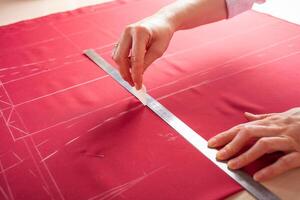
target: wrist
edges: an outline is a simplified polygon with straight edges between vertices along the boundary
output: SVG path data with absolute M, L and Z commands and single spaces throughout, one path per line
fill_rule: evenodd
M 180 30 L 181 25 L 183 20 L 181 15 L 176 8 L 169 6 L 171 7 L 167 7 L 163 8 L 156 13 L 155 16 L 159 18 L 163 23 L 167 24 L 172 32 L 174 32 L 178 30 Z

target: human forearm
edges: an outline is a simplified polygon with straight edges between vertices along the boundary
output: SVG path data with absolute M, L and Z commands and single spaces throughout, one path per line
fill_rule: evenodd
M 120 73 L 125 80 L 137 89 L 142 88 L 143 76 L 146 69 L 157 59 L 162 56 L 168 47 L 170 41 L 175 31 L 183 29 L 187 29 L 213 22 L 218 21 L 227 17 L 227 12 L 225 0 L 179 0 L 163 8 L 151 16 L 133 24 L 131 24 L 126 27 L 121 35 L 119 42 L 113 53 L 113 58 L 118 65 Z
M 224 19 L 227 17 L 227 11 L 226 4 L 225 0 L 179 0 L 165 7 L 160 10 L 154 15 L 158 17 L 168 21 L 173 27 L 175 31 L 178 30 L 193 28 L 202 25 L 210 23 Z

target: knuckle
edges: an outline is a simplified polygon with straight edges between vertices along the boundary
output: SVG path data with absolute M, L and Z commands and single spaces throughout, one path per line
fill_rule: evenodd
M 288 168 L 292 167 L 293 163 L 294 160 L 289 157 L 285 156 L 285 157 L 280 158 L 280 162 L 282 167 L 284 167 Z
M 134 60 L 132 57 L 131 62 L 132 64 L 139 68 L 141 68 L 143 64 L 143 59 L 136 57 L 138 58 L 134 58 Z
M 214 137 L 216 138 L 214 139 L 220 139 L 225 138 L 227 134 L 224 132 L 220 133 Z
M 136 73 L 142 70 L 144 65 L 144 60 L 139 58 L 133 60 L 131 60 L 132 70 Z
M 129 24 L 131 25 L 127 25 L 125 28 L 124 33 L 127 34 L 132 34 L 137 36 L 142 35 L 149 32 L 147 28 L 146 27 L 139 24 Z
M 268 120 L 274 121 L 278 121 L 278 120 L 282 119 L 282 116 L 278 115 L 270 115 L 268 118 Z
M 124 30 L 124 33 L 125 35 L 130 34 L 133 28 L 133 25 L 127 25 Z
M 244 154 L 240 156 L 239 157 L 238 159 L 239 163 L 247 163 L 249 159 L 249 155 L 245 153 L 246 154 Z
M 245 124 L 240 124 L 234 127 L 235 131 L 240 131 L 244 129 Z
M 284 126 L 275 124 L 274 126 L 273 124 L 272 128 L 275 129 L 273 130 L 277 132 L 275 133 L 278 133 L 280 135 L 288 130 L 289 127 L 288 126 Z
M 225 146 L 224 149 L 227 153 L 231 153 L 233 149 L 231 145 L 229 144 Z
M 251 138 L 252 134 L 252 133 L 251 129 L 245 126 L 239 133 L 243 138 Z
M 133 33 L 137 34 L 137 35 L 145 33 L 149 32 L 148 31 L 146 27 L 139 25 L 135 25 L 137 26 L 134 26 L 133 30 L 132 28 Z
M 265 138 L 262 138 L 257 141 L 257 142 L 260 147 L 264 150 L 268 152 L 268 151 L 272 151 L 273 150 L 273 146 L 270 142 L 270 141 Z
M 274 167 L 270 167 L 264 171 L 264 174 L 269 176 L 273 176 L 275 173 L 276 175 L 276 173 L 278 170 L 278 168 Z
M 293 123 L 294 119 L 292 116 L 286 116 L 285 118 L 284 116 L 284 121 L 286 124 L 290 124 Z

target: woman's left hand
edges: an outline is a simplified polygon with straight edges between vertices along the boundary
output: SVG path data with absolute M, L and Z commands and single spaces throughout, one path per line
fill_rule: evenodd
M 232 169 L 238 169 L 243 167 L 256 160 L 265 154 L 280 151 L 285 153 L 285 155 L 281 157 L 274 163 L 262 169 L 254 174 L 254 179 L 258 181 L 262 181 L 276 176 L 294 168 L 300 167 L 300 108 L 294 108 L 282 113 L 264 114 L 258 115 L 247 113 L 245 115 L 249 121 L 249 122 L 234 127 L 211 138 L 208 142 L 208 146 L 213 148 L 222 147 L 217 154 L 217 159 L 222 160 L 228 160 L 228 167 Z M 247 151 L 239 155 L 237 155 L 241 150 L 253 140 L 256 141 Z

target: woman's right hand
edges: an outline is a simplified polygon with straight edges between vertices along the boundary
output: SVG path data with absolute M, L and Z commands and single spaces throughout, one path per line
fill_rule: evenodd
M 125 80 L 137 89 L 141 89 L 143 80 L 143 74 L 149 65 L 153 63 L 157 58 L 161 57 L 166 50 L 175 31 L 185 29 L 187 29 L 214 22 L 223 19 L 227 18 L 227 12 L 225 0 L 186 0 L 184 1 L 176 1 L 162 8 L 155 14 L 136 23 L 127 26 L 121 36 L 118 45 L 116 46 L 112 56 L 116 63 L 118 64 L 120 73 Z
M 173 35 L 175 30 L 171 23 L 163 16 L 160 15 L 156 16 L 155 15 L 144 19 L 136 23 L 127 26 L 121 35 L 120 39 L 117 45 L 114 50 L 112 57 L 117 64 L 118 64 L 120 73 L 124 80 L 126 80 L 130 85 L 135 86 L 137 90 L 141 89 L 143 80 L 143 75 L 148 66 L 152 64 L 155 60 L 162 56 L 166 50 Z

